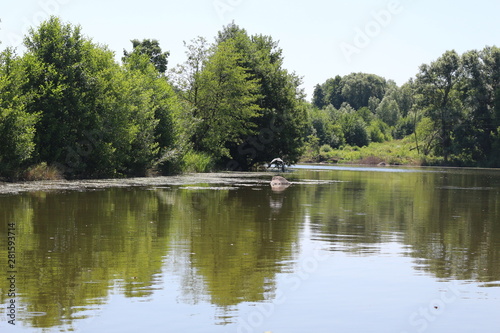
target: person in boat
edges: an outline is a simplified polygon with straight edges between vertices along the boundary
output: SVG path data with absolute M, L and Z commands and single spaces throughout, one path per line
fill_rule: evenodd
M 280 158 L 274 158 L 269 164 L 268 168 L 269 168 L 273 165 L 275 165 L 276 168 L 281 169 L 282 172 L 285 172 L 285 165 L 284 161 Z

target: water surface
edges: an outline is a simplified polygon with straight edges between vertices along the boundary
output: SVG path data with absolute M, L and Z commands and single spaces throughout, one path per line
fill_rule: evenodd
M 496 170 L 399 168 L 314 167 L 298 169 L 285 175 L 294 184 L 281 192 L 273 191 L 268 184 L 272 174 L 227 174 L 218 178 L 208 176 L 190 180 L 111 188 L 104 187 L 34 191 L 0 195 L 0 262 L 2 266 L 0 285 L 0 332 L 7 332 L 263 332 L 498 332 L 500 301 L 500 172 Z M 16 326 L 9 325 L 6 310 L 10 301 L 7 262 L 7 231 L 9 222 L 16 225 Z

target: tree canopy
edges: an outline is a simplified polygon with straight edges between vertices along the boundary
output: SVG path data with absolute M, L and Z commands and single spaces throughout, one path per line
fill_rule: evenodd
M 211 151 L 217 157 L 221 157 L 222 167 L 232 170 L 246 170 L 256 164 L 269 161 L 276 156 L 282 157 L 289 163 L 296 163 L 301 155 L 307 123 L 304 97 L 299 87 L 301 83 L 300 78 L 284 69 L 282 51 L 271 37 L 260 35 L 249 36 L 246 31 L 233 23 L 225 27 L 218 35 L 214 44 L 210 45 L 204 39 L 198 38 L 188 48 L 188 61 L 177 69 L 178 77 L 178 85 L 182 95 L 193 107 L 193 116 L 198 123 L 194 131 L 193 140 L 195 151 Z M 215 132 L 221 133 L 221 137 L 210 143 L 207 138 L 216 139 Z M 219 128 L 224 128 L 224 133 L 219 132 Z
M 374 74 L 358 73 L 353 73 L 343 77 L 339 76 L 329 79 L 324 83 L 315 87 L 313 98 L 313 103 L 316 107 L 321 108 L 330 104 L 336 108 L 339 109 L 343 103 L 347 103 L 356 109 L 369 106 L 369 102 L 370 98 L 378 98 L 380 101 L 384 96 L 388 87 L 387 81 L 383 78 Z
M 500 110 L 500 49 L 496 47 L 487 47 L 482 50 L 473 50 L 460 55 L 455 50 L 448 51 L 431 63 L 421 65 L 416 77 L 399 88 L 394 82 L 369 74 L 355 73 L 342 77 L 338 76 L 316 86 L 309 113 L 313 120 L 310 131 L 309 150 L 315 145 L 331 145 L 334 149 L 346 145 L 363 146 L 370 142 L 379 142 L 396 138 L 401 139 L 406 137 L 413 141 L 414 147 L 423 159 L 432 158 L 445 165 L 490 166 L 500 166 L 500 143 L 499 138 Z M 340 124 L 343 130 L 334 132 L 341 136 L 340 140 L 330 141 L 331 133 L 325 135 L 325 128 L 333 128 L 334 124 Z M 353 128 L 355 114 L 362 119 L 368 132 L 369 141 L 359 126 Z M 324 110 L 329 116 L 317 118 L 319 113 L 315 109 Z
M 150 60 L 160 74 L 164 74 L 167 70 L 168 58 L 171 52 L 163 52 L 159 44 L 159 41 L 155 39 L 144 39 L 142 42 L 137 39 L 130 40 L 134 49 L 130 52 L 124 50 L 124 56 L 122 59 L 125 63 L 129 57 L 130 57 L 134 54 L 143 54 L 149 57 Z
M 167 72 L 169 52 L 164 52 L 157 39 L 132 39 L 132 51 L 124 51 L 122 62 L 118 63 L 113 52 L 82 34 L 82 28 L 52 17 L 29 31 L 24 40 L 26 51 L 21 56 L 8 47 L 0 56 L 0 178 L 28 178 L 30 166 L 45 165 L 54 168 L 65 177 L 116 177 L 189 171 L 207 171 L 211 169 L 246 170 L 280 156 L 288 165 L 298 162 L 307 150 L 318 156 L 329 154 L 335 149 L 367 146 L 371 143 L 402 139 L 409 140 L 421 158 L 447 165 L 500 166 L 500 49 L 494 46 L 459 54 L 452 49 L 431 63 L 421 65 L 415 78 L 401 86 L 376 74 L 358 73 L 333 77 L 315 86 L 311 104 L 305 101 L 301 77 L 284 67 L 284 52 L 272 37 L 260 34 L 252 35 L 233 22 L 219 30 L 212 43 L 200 36 L 186 44 L 186 61 Z
M 214 166 L 224 169 L 248 169 L 254 165 L 278 156 L 284 157 L 288 163 L 295 163 L 300 157 L 307 125 L 305 101 L 300 89 L 300 78 L 284 69 L 282 51 L 271 37 L 259 35 L 252 36 L 234 24 L 223 27 L 212 44 L 200 37 L 187 47 L 187 61 L 167 74 L 168 52 L 163 51 L 156 39 L 132 40 L 132 51 L 125 51 L 121 64 L 116 62 L 113 52 L 83 35 L 82 28 L 52 17 L 27 33 L 24 42 L 27 52 L 19 56 L 9 49 L 1 53 L 0 58 L 0 177 L 22 178 L 27 167 L 40 164 L 54 166 L 64 177 L 114 177 L 177 172 L 185 170 L 205 171 Z

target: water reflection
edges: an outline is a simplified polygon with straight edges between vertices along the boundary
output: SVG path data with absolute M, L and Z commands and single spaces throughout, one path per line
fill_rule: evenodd
M 411 256 L 416 274 L 428 274 L 440 279 L 457 279 L 481 282 L 483 286 L 497 287 L 500 276 L 500 179 L 499 173 L 486 171 L 392 172 L 371 172 L 367 170 L 300 170 L 289 176 L 297 183 L 282 191 L 273 191 L 268 184 L 255 183 L 218 186 L 208 185 L 113 189 L 81 192 L 36 192 L 0 197 L 0 256 L 6 257 L 6 225 L 14 220 L 18 229 L 17 256 L 20 264 L 18 301 L 23 305 L 18 318 L 26 325 L 45 328 L 60 326 L 70 327 L 74 321 L 88 317 L 108 301 L 112 290 L 128 298 L 148 300 L 173 276 L 179 277 L 181 285 L 179 300 L 186 304 L 208 303 L 217 308 L 217 323 L 222 324 L 234 322 L 239 304 L 268 301 L 276 298 L 278 274 L 293 271 L 293 263 L 300 254 L 306 219 L 310 240 L 320 242 L 333 251 L 341 251 L 356 256 L 379 256 L 383 244 L 391 242 L 402 244 L 406 251 L 401 256 Z M 7 281 L 0 280 L 0 303 L 7 303 Z
M 76 319 L 85 318 L 86 311 L 106 302 L 111 289 L 117 289 L 127 297 L 148 298 L 162 283 L 162 265 L 170 263 L 171 274 L 182 274 L 183 301 L 193 304 L 207 300 L 222 309 L 221 316 L 242 301 L 257 302 L 273 297 L 275 276 L 293 254 L 298 233 L 297 215 L 291 208 L 294 203 L 281 200 L 277 210 L 272 201 L 278 199 L 266 188 L 259 188 L 227 189 L 135 189 L 112 189 L 90 192 L 34 193 L 2 197 L 1 232 L 5 234 L 6 221 L 16 221 L 18 233 L 18 257 L 23 269 L 17 281 L 20 290 L 19 299 L 26 306 L 23 321 L 34 327 L 48 327 L 64 325 Z M 6 302 L 6 282 L 1 280 L 0 302 Z M 2 237 L 2 250 L 7 248 Z
M 204 291 L 210 298 L 210 302 L 224 308 L 229 308 L 243 301 L 252 302 L 265 300 L 273 295 L 275 287 L 273 282 L 275 274 L 281 271 L 281 264 L 293 255 L 293 244 L 297 242 L 297 223 L 289 223 L 295 220 L 291 202 L 281 202 L 282 208 L 277 210 L 273 203 L 273 195 L 266 189 L 243 188 L 236 190 L 195 192 L 193 191 L 181 193 L 181 197 L 185 203 L 179 202 L 177 219 L 183 224 L 183 229 L 175 232 L 179 237 L 189 240 L 187 259 L 190 263 L 191 268 L 197 271 L 197 276 L 191 278 L 195 280 L 201 276 L 204 283 Z M 186 203 L 191 204 L 195 203 L 195 209 L 186 210 L 182 206 Z M 201 195 L 202 201 L 209 201 L 208 205 L 198 205 Z M 193 300 L 201 292 L 188 288 L 193 291 Z M 195 281 L 186 281 L 188 285 L 194 285 Z
M 352 172 L 343 172 L 342 177 L 349 182 L 335 184 L 335 190 L 323 189 L 314 192 L 315 197 L 311 217 L 317 231 L 317 237 L 335 244 L 343 250 L 365 253 L 370 250 L 377 251 L 377 246 L 370 245 L 383 243 L 386 235 L 397 232 L 402 238 L 401 242 L 412 246 L 411 254 L 416 260 L 416 269 L 432 273 L 437 278 L 485 281 L 498 281 L 500 276 L 500 178 L 497 172 L 481 171 L 455 170 L 446 172 L 434 173 L 391 174 L 390 177 L 377 177 L 374 173 Z M 309 176 L 322 176 L 322 174 L 307 172 Z M 334 174 L 328 173 L 327 178 Z
M 160 209 L 157 200 L 151 200 L 153 193 L 141 191 L 112 189 L 107 191 L 88 192 L 48 193 L 40 192 L 2 198 L 1 221 L 15 221 L 17 232 L 17 253 L 19 272 L 17 280 L 19 301 L 24 304 L 26 313 L 44 313 L 45 315 L 30 316 L 27 320 L 32 327 L 50 327 L 64 324 L 83 315 L 78 312 L 106 302 L 110 288 L 117 282 L 126 297 L 146 297 L 151 295 L 155 281 L 155 275 L 161 272 L 161 260 L 166 247 L 157 241 L 159 234 L 165 234 L 164 230 L 168 228 L 169 219 L 163 217 L 170 212 Z M 2 293 L 2 301 L 5 301 L 6 294 Z

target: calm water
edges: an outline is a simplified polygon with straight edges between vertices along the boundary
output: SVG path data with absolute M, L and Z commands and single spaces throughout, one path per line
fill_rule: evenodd
M 314 169 L 300 168 L 285 176 L 295 184 L 281 192 L 273 192 L 268 184 L 250 177 L 234 183 L 139 187 L 75 191 L 32 192 L 14 195 L 0 195 L 0 328 L 0 332 L 235 332 L 239 333 L 342 332 L 500 332 L 500 171 L 451 169 L 323 168 Z M 16 326 L 8 325 L 9 286 L 7 233 L 8 223 L 15 223 L 16 243 Z

